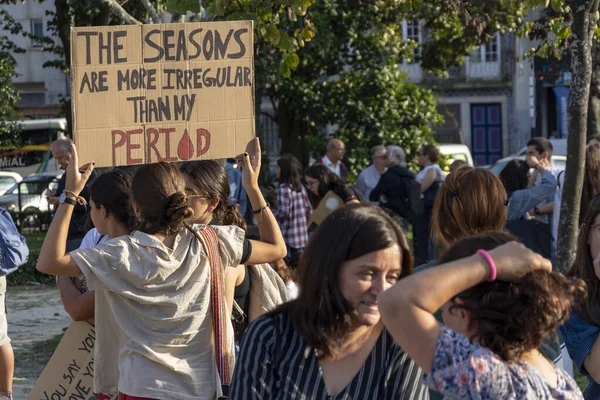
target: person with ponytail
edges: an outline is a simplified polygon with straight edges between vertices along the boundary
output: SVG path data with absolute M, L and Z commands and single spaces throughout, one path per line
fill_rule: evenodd
M 237 267 L 242 261 L 244 231 L 236 226 L 216 226 L 208 228 L 188 224 L 195 213 L 188 205 L 184 179 L 174 165 L 163 162 L 141 166 L 132 180 L 133 205 L 138 222 L 133 234 L 112 239 L 93 248 L 75 250 L 67 254 L 65 250 L 66 235 L 74 204 L 82 201 L 79 195 L 93 169 L 93 163 L 79 172 L 77 151 L 73 145 L 65 191 L 66 199 L 59 205 L 41 249 L 36 269 L 43 273 L 67 276 L 78 276 L 83 272 L 90 288 L 96 291 L 96 342 L 94 352 L 94 392 L 119 393 L 119 399 L 213 399 L 222 395 L 221 384 L 229 384 L 234 361 L 233 332 L 219 295 L 222 289 L 222 271 L 211 266 L 211 260 L 219 259 L 223 267 Z M 257 144 L 251 154 L 245 153 L 243 158 L 243 178 L 245 182 L 256 182 L 260 165 L 260 148 Z M 259 216 L 272 215 L 264 202 L 259 204 L 253 203 Z M 209 243 L 207 237 L 217 232 L 219 243 Z M 283 257 L 283 250 L 275 256 Z M 118 359 L 118 369 L 113 365 Z

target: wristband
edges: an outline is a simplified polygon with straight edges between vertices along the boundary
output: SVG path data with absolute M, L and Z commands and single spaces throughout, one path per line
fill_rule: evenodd
M 87 208 L 87 202 L 84 198 L 73 192 L 69 190 L 63 190 L 63 194 L 65 195 L 65 198 L 71 200 L 71 201 L 64 201 L 70 204 L 71 204 L 75 205 L 76 203 L 86 208 Z M 67 195 L 72 195 L 73 197 L 74 198 L 70 199 Z
M 261 214 L 260 213 L 270 207 L 270 204 L 267 202 L 265 206 L 258 208 L 260 209 L 254 210 L 251 212 L 255 215 Z
M 492 282 L 496 280 L 497 272 L 497 270 L 494 262 L 492 258 L 488 252 L 482 249 L 480 249 L 475 253 L 481 256 L 486 262 L 489 266 L 490 270 L 490 275 L 488 279 L 487 280 L 488 282 Z

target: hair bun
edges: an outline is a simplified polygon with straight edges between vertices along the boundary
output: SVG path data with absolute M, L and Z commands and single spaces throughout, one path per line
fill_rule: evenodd
M 165 208 L 165 222 L 173 231 L 178 231 L 184 221 L 193 216 L 193 211 L 187 204 L 187 196 L 182 192 L 177 192 L 168 197 Z

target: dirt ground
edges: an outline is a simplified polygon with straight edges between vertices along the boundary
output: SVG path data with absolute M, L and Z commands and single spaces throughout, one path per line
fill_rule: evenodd
M 13 396 L 15 400 L 24 400 L 32 389 L 44 368 L 52 353 L 58 344 L 63 333 L 63 329 L 69 326 L 71 319 L 63 309 L 58 289 L 52 285 L 42 285 L 38 286 L 8 287 L 6 297 L 6 302 L 8 325 L 8 332 L 11 339 L 15 355 L 15 371 L 13 383 Z

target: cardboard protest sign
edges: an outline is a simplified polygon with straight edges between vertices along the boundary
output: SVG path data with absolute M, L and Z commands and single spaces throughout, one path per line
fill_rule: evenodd
M 336 210 L 341 207 L 345 205 L 343 199 L 330 190 L 320 202 L 317 207 L 312 213 L 309 217 L 308 222 L 308 226 L 312 228 L 313 224 L 317 226 L 321 224 L 324 219 Z
M 158 24 L 134 26 L 80 27 L 71 29 L 71 61 L 74 140 L 77 145 L 80 159 L 85 162 L 96 161 L 96 166 L 134 165 L 163 161 L 182 161 L 231 157 L 243 152 L 246 144 L 255 134 L 253 75 L 253 21 Z
M 94 326 L 86 322 L 72 322 L 27 399 L 32 400 L 72 400 L 76 399 L 87 400 L 97 399 L 93 392 L 94 368 L 94 349 L 96 338 Z M 98 400 L 108 400 L 110 397 L 104 397 Z M 109 399 L 116 399 L 118 394 L 115 395 Z

